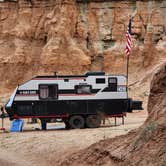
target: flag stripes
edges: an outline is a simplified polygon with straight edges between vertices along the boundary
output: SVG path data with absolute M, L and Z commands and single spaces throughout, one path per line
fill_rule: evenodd
M 129 56 L 131 51 L 131 20 L 130 18 L 128 28 L 126 34 L 126 43 L 125 52 L 127 56 Z

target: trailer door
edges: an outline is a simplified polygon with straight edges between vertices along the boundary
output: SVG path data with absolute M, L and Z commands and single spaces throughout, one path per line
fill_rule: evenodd
M 38 109 L 35 109 L 36 111 L 41 112 L 42 115 L 47 116 L 56 115 L 57 113 L 59 103 L 58 102 L 58 84 L 40 84 L 39 87 L 39 96 L 40 102 L 38 106 L 37 105 Z
M 58 85 L 56 84 L 40 84 L 39 87 L 39 98 L 42 100 L 54 100 L 58 99 Z

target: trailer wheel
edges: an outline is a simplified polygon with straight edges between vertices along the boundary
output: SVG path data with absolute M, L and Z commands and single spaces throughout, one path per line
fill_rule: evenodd
M 69 123 L 70 122 L 66 120 L 64 121 L 65 125 L 65 129 L 70 129 L 71 128 Z
M 96 128 L 100 127 L 101 121 L 101 119 L 99 115 L 89 115 L 86 119 L 86 126 L 90 128 Z
M 72 116 L 69 120 L 69 124 L 72 129 L 77 129 L 84 128 L 84 126 L 85 122 L 83 117 L 81 116 Z

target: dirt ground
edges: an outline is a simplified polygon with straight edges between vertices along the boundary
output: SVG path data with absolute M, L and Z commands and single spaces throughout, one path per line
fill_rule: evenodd
M 0 137 L 0 165 L 4 166 L 27 165 L 25 166 L 31 165 L 38 166 L 53 165 L 58 164 L 57 162 L 63 160 L 67 156 L 74 152 L 78 151 L 85 148 L 94 143 L 100 140 L 117 136 L 118 135 L 122 135 L 127 133 L 133 129 L 135 129 L 142 125 L 146 118 L 147 114 L 145 110 L 143 111 L 137 111 L 133 113 L 128 113 L 125 119 L 125 123 L 123 126 L 121 118 L 117 118 L 117 126 L 115 126 L 115 120 L 114 118 L 106 120 L 106 124 L 99 128 L 93 129 L 87 129 L 65 130 L 63 123 L 48 123 L 48 131 L 39 131 L 35 128 L 40 128 L 39 124 L 27 124 L 27 120 L 24 121 L 24 128 L 23 132 L 19 133 L 12 133 L 8 132 L 10 127 L 10 121 L 6 119 L 5 122 L 6 131 L 4 134 L 1 130 Z
M 114 118 L 110 119 L 106 121 L 106 125 L 99 128 L 93 129 L 64 130 L 64 125 L 60 123 L 58 124 L 48 124 L 49 130 L 43 131 L 35 130 L 35 128 L 40 128 L 39 124 L 27 124 L 27 120 L 25 120 L 24 125 L 25 123 L 23 132 L 19 133 L 15 133 L 5 132 L 7 133 L 0 132 L 0 166 L 17 166 L 21 165 L 46 166 L 58 165 L 68 156 L 82 149 L 84 149 L 97 142 L 108 138 L 112 138 L 119 135 L 123 135 L 131 131 L 136 129 L 143 124 L 147 117 L 147 102 L 149 94 L 149 87 L 152 73 L 156 70 L 157 65 L 148 68 L 146 72 L 143 70 L 139 72 L 145 73 L 141 79 L 139 74 L 132 75 L 129 80 L 129 96 L 136 100 L 142 100 L 144 109 L 143 111 L 136 111 L 132 113 L 127 113 L 127 117 L 125 117 L 125 124 L 122 126 L 121 119 L 117 119 L 117 126 L 114 126 Z M 9 131 L 10 125 L 10 121 L 6 119 L 5 122 L 5 127 L 7 131 Z
M 143 101 L 143 107 L 146 108 L 142 111 L 136 111 L 132 113 L 127 113 L 127 117 L 125 117 L 125 123 L 123 126 L 121 118 L 117 119 L 117 126 L 114 125 L 114 118 L 106 120 L 106 124 L 99 128 L 93 129 L 64 130 L 64 125 L 60 123 L 58 124 L 48 124 L 49 130 L 43 131 L 35 130 L 36 128 L 40 128 L 39 124 L 27 124 L 27 120 L 25 120 L 24 125 L 24 129 L 22 133 L 15 133 L 5 132 L 7 133 L 0 132 L 0 165 L 7 166 L 31 165 L 36 166 L 48 166 L 57 165 L 61 162 L 68 156 L 97 142 L 108 138 L 112 138 L 119 135 L 123 135 L 134 129 L 135 129 L 142 125 L 147 117 L 147 113 L 146 109 L 149 85 L 149 81 L 150 75 L 146 74 L 141 80 L 136 74 L 134 81 L 130 78 L 129 88 L 130 92 L 129 95 L 134 99 Z M 5 127 L 8 132 L 10 127 L 10 122 L 7 118 L 5 121 Z

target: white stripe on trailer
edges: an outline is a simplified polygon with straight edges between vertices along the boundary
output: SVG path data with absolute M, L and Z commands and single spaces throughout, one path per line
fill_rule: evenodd
M 15 101 L 38 101 L 39 99 L 38 95 L 34 96 L 26 96 L 16 95 L 14 102 Z
M 127 98 L 127 94 L 123 92 L 101 92 L 103 93 L 93 94 L 80 94 L 82 95 L 78 94 L 59 94 L 58 99 L 52 100 L 50 101 L 65 100 L 91 100 L 108 99 L 123 99 Z M 39 100 L 39 96 L 37 95 L 16 95 L 14 102 L 15 101 L 35 101 L 33 100 L 37 101 Z

